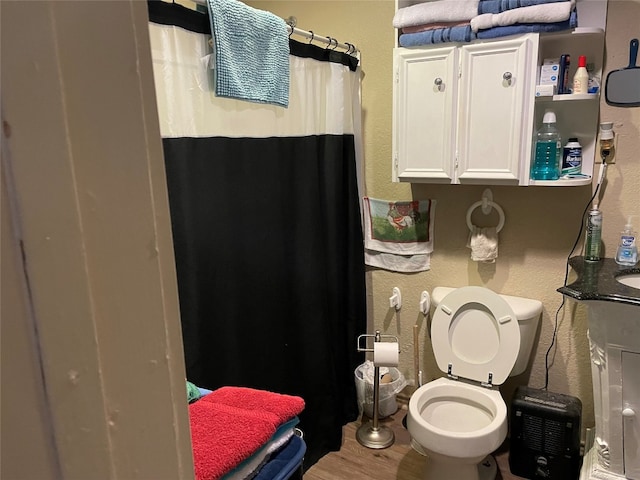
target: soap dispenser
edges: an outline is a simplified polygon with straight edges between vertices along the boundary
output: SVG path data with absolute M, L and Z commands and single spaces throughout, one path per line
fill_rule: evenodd
M 638 261 L 638 252 L 636 242 L 636 238 L 637 236 L 633 229 L 632 220 L 632 216 L 629 216 L 626 224 L 621 234 L 619 243 L 616 254 L 615 260 L 619 265 L 630 266 L 634 266 Z

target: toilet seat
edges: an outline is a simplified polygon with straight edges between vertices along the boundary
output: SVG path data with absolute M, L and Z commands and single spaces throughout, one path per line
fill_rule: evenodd
M 520 346 L 520 335 L 517 317 L 505 300 L 491 290 L 482 287 L 468 286 L 454 290 L 443 298 L 434 314 L 431 327 L 431 338 L 434 354 L 439 368 L 453 378 L 460 377 L 491 385 L 501 385 L 511 372 L 517 358 Z

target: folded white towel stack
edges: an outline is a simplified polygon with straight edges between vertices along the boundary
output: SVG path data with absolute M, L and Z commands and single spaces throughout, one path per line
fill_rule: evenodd
M 513 25 L 517 23 L 553 23 L 565 21 L 569 18 L 575 4 L 574 0 L 566 1 L 528 6 L 505 11 L 501 13 L 488 13 L 479 15 L 471 19 L 471 27 L 474 32 L 499 26 L 506 26 Z
M 428 24 L 436 22 L 444 22 L 467 21 L 478 15 L 478 8 L 479 0 L 439 0 L 426 2 L 399 9 L 396 12 L 393 21 L 393 27 L 398 28 Z
M 498 236 L 496 227 L 482 227 L 473 226 L 469 238 L 467 245 L 471 250 L 471 259 L 477 262 L 494 263 L 498 255 Z

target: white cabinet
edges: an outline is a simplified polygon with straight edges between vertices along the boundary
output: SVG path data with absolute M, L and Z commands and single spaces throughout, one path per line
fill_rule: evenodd
M 461 183 L 472 181 L 484 183 L 516 183 L 529 175 L 526 166 L 531 144 L 531 135 L 522 135 L 532 129 L 535 88 L 535 64 L 537 57 L 537 34 L 488 43 L 467 45 L 461 48 L 461 68 L 459 105 L 457 179 Z
M 573 78 L 580 55 L 586 55 L 589 71 L 604 84 L 602 77 L 604 46 L 604 27 L 607 0 L 577 0 L 577 7 L 581 26 L 571 31 L 504 37 L 493 40 L 478 40 L 465 44 L 444 44 L 406 48 L 398 47 L 394 49 L 392 181 L 435 183 L 541 186 L 568 186 L 589 185 L 597 174 L 596 163 L 600 162 L 597 139 L 599 120 L 600 93 L 577 95 L 566 94 L 549 97 L 535 97 L 535 88 L 539 74 L 539 67 L 546 58 L 558 58 L 563 54 L 569 54 L 571 61 L 568 78 Z M 577 137 L 583 149 L 582 171 L 584 178 L 535 181 L 529 178 L 533 138 L 547 109 L 554 110 L 563 144 L 573 137 Z M 412 5 L 412 0 L 397 0 L 397 7 Z
M 622 351 L 622 414 L 623 444 L 625 475 L 628 479 L 640 479 L 640 360 L 640 353 Z
M 490 184 L 519 184 L 528 180 L 528 160 L 530 153 L 534 106 L 538 34 L 529 34 L 506 39 L 448 46 L 417 48 L 396 48 L 394 52 L 394 96 L 393 147 L 394 155 L 393 176 L 396 181 Z
M 393 124 L 394 176 L 402 180 L 432 179 L 449 183 L 453 181 L 456 144 L 457 102 L 459 55 L 459 49 L 454 47 L 444 47 L 429 49 L 395 49 L 394 60 L 394 70 L 396 74 L 394 85 L 394 120 Z
M 591 359 L 595 428 L 593 445 L 588 444 L 581 470 L 580 480 L 640 480 L 640 377 L 639 373 L 640 369 L 640 306 L 633 303 L 625 303 L 624 296 L 622 301 L 596 300 L 588 300 L 584 302 L 588 307 L 588 336 Z M 599 295 L 596 289 L 595 298 Z

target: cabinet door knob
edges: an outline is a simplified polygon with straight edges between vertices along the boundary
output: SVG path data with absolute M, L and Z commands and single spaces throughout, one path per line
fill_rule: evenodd
M 633 417 L 635 416 L 635 412 L 633 409 L 626 407 L 628 408 L 623 409 L 622 414 L 625 417 Z
M 440 91 L 442 89 L 443 83 L 442 79 L 439 77 L 437 77 L 434 81 L 434 85 L 436 85 L 438 90 Z
M 507 71 L 503 74 L 503 78 L 510 86 L 512 78 L 512 73 Z

